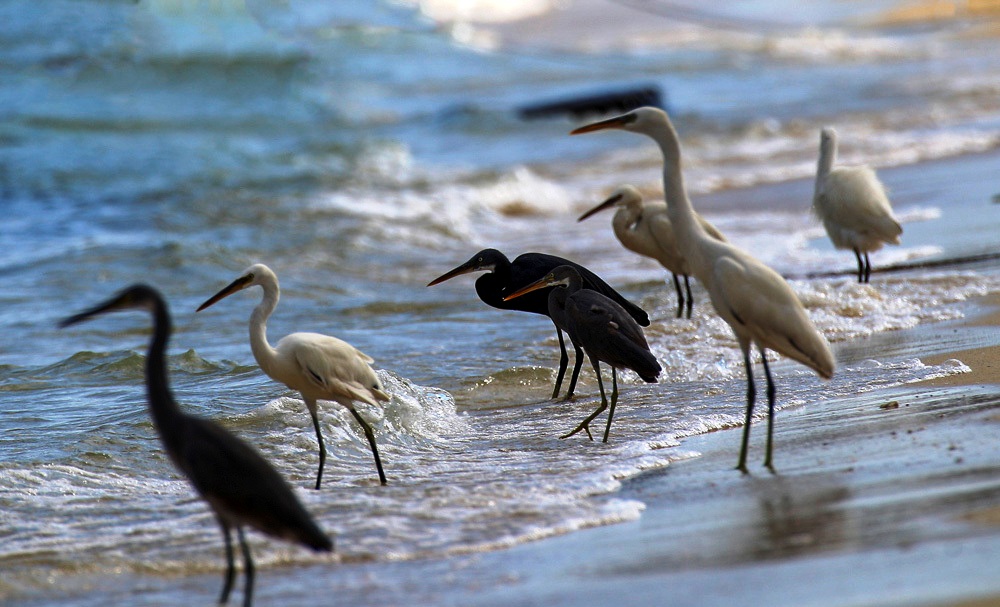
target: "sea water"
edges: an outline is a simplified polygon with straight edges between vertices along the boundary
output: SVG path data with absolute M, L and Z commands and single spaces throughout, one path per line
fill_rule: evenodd
M 852 254 L 834 250 L 809 210 L 811 185 L 803 180 L 788 200 L 743 201 L 738 187 L 809 179 L 814 174 L 820 127 L 834 124 L 841 134 L 841 161 L 887 167 L 997 149 L 1000 139 L 1000 52 L 984 15 L 933 21 L 900 20 L 894 3 L 812 3 L 805 14 L 780 0 L 743 3 L 723 15 L 679 3 L 609 3 L 614 19 L 594 21 L 600 3 L 480 2 L 371 3 L 160 0 L 133 2 L 7 0 L 0 10 L 0 199 L 3 204 L 0 313 L 0 601 L 11 604 L 60 600 L 67 605 L 95 579 L 167 578 L 223 571 L 220 533 L 208 509 L 166 458 L 146 410 L 143 377 L 150 320 L 142 314 L 118 315 L 57 331 L 56 322 L 140 280 L 158 287 L 171 306 L 175 327 L 168 364 L 176 398 L 188 412 L 217 420 L 262 451 L 288 479 L 319 524 L 336 538 L 338 563 L 410 561 L 483 551 L 640 517 L 644 504 L 615 495 L 621 480 L 689 456 L 683 437 L 742 423 L 745 374 L 736 342 L 698 285 L 693 319 L 675 319 L 675 294 L 662 267 L 626 252 L 612 237 L 609 212 L 578 224 L 575 218 L 623 182 L 657 195 L 661 161 L 654 145 L 635 135 L 612 133 L 567 137 L 577 118 L 521 120 L 517 108 L 534 103 L 647 84 L 659 86 L 682 137 L 687 184 L 697 206 L 733 241 L 785 274 L 840 358 L 838 374 L 828 383 L 798 364 L 773 359 L 782 408 L 967 370 L 956 361 L 937 366 L 850 347 L 861 339 L 963 316 L 966 300 L 998 288 L 998 273 L 979 267 L 875 275 L 870 287 L 854 282 Z M 598 405 L 597 383 L 587 362 L 574 401 L 550 400 L 559 353 L 551 322 L 540 316 L 492 310 L 476 298 L 471 275 L 427 289 L 426 283 L 488 246 L 513 256 L 532 249 L 562 255 L 591 267 L 651 314 L 646 336 L 663 369 L 658 385 L 621 373 L 621 399 L 609 444 L 562 436 Z M 311 422 L 297 394 L 263 376 L 250 354 L 246 323 L 261 293 L 252 289 L 196 314 L 195 308 L 255 261 L 268 264 L 281 279 L 282 299 L 268 326 L 271 343 L 293 331 L 335 334 L 373 357 L 391 399 L 382 410 L 359 406 L 375 429 L 390 485 L 379 487 L 367 443 L 345 409 L 321 404 L 320 419 L 329 452 L 322 491 L 312 491 L 318 458 Z M 890 183 L 904 243 L 873 254 L 875 267 L 995 251 L 1000 244 L 998 213 L 981 183 L 960 196 L 934 196 L 933 184 Z M 332 558 L 251 533 L 260 567 L 325 564 Z M 209 602 L 216 595 L 189 588 L 170 599 Z

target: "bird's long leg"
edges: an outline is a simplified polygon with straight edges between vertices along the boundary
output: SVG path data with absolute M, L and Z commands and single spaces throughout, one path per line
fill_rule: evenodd
M 773 472 L 775 471 L 773 466 L 772 457 L 773 430 L 775 399 L 776 391 L 766 358 L 764 349 L 760 347 L 760 352 L 767 382 L 768 412 L 768 422 L 766 448 L 766 453 L 764 465 Z
M 689 276 L 685 274 L 684 276 L 684 280 L 687 299 L 686 302 L 686 318 L 690 319 L 692 314 L 693 298 L 690 287 Z
M 574 343 L 573 345 L 575 350 L 575 363 L 565 400 L 569 400 L 573 396 L 579 375 L 584 359 L 584 354 L 582 349 Z
M 319 491 L 321 484 L 321 480 L 324 468 L 326 456 L 326 449 L 318 418 L 317 404 L 315 400 L 304 398 L 312 419 L 319 447 L 319 466 L 316 480 L 315 489 Z
M 610 429 L 618 398 L 618 392 L 616 368 L 612 366 L 613 387 L 612 392 L 611 399 L 606 428 L 603 439 L 604 444 L 608 442 Z
M 583 429 L 585 431 L 592 442 L 593 438 L 589 429 L 589 423 L 607 408 L 608 404 L 603 384 L 598 360 L 591 356 L 591 361 L 594 367 L 598 382 L 602 401 L 600 406 L 590 415 L 586 418 L 572 431 L 560 437 L 563 439 L 571 437 Z
M 245 574 L 244 601 L 244 607 L 251 607 L 252 603 L 253 589 L 255 573 L 255 566 L 249 546 L 246 541 L 242 526 L 237 525 L 236 527 L 243 557 Z
M 741 449 L 737 469 L 744 473 L 748 472 L 746 465 L 746 461 L 749 437 L 753 411 L 756 396 L 752 368 L 750 357 L 749 343 L 745 344 L 741 344 L 747 376 L 747 403 L 745 424 L 743 432 Z
M 387 485 L 387 481 L 380 458 L 375 440 L 374 434 L 371 427 L 355 409 L 351 408 L 350 410 L 352 414 L 361 426 L 370 445 L 377 469 L 381 485 Z
M 871 266 L 868 252 L 865 252 L 864 256 L 865 264 L 864 279 L 864 283 L 869 283 L 870 281 Z
M 680 281 L 676 273 L 672 273 L 672 277 L 676 292 L 678 301 L 678 306 L 676 315 L 677 319 L 682 317 L 685 303 L 684 299 L 684 295 L 680 285 Z
M 220 594 L 219 604 L 226 604 L 233 585 L 235 573 L 234 557 L 231 536 L 230 526 L 220 518 L 219 523 L 223 534 L 227 564 L 227 568 L 224 578 L 224 583 L 221 595 Z
M 557 325 L 556 330 L 560 348 L 560 359 L 559 368 L 552 396 L 552 399 L 556 399 L 559 394 L 564 375 L 568 365 L 568 356 L 564 341 L 562 330 Z
M 858 282 L 863 284 L 864 270 L 864 263 L 859 249 L 855 248 L 853 250 L 856 256 L 857 261 L 858 265 Z

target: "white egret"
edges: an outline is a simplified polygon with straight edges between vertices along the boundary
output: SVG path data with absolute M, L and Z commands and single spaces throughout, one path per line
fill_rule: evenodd
M 624 247 L 640 255 L 654 259 L 671 273 L 679 304 L 676 315 L 679 319 L 683 314 L 686 300 L 686 316 L 691 317 L 693 302 L 689 281 L 689 271 L 687 262 L 678 248 L 675 234 L 667 212 L 666 202 L 644 202 L 642 195 L 633 185 L 623 185 L 615 190 L 605 201 L 581 215 L 577 221 L 582 221 L 603 210 L 615 206 L 619 207 L 612 219 L 612 225 L 615 235 Z M 717 240 L 726 241 L 725 237 L 708 221 L 698 215 L 698 220 L 709 235 Z M 679 276 L 683 276 L 686 293 L 686 298 L 679 281 Z
M 582 276 L 575 266 L 563 265 L 555 268 L 538 280 L 505 296 L 503 300 L 508 301 L 546 287 L 555 287 L 549 298 L 559 297 L 564 313 L 563 320 L 571 337 L 589 356 L 598 380 L 602 402 L 598 409 L 562 438 L 567 438 L 582 430 L 593 440 L 588 424 L 608 407 L 599 362 L 603 361 L 612 367 L 613 389 L 603 442 L 607 443 L 618 395 L 617 368 L 633 369 L 645 382 L 656 383 L 661 367 L 651 352 L 640 326 L 621 305 L 599 292 L 585 288 Z
M 243 556 L 245 576 L 244 606 L 251 606 L 255 570 L 251 553 L 242 528 L 248 524 L 268 535 L 301 544 L 317 551 L 332 551 L 333 543 L 315 523 L 282 476 L 254 449 L 215 422 L 190 415 L 180 410 L 169 388 L 165 354 L 171 331 L 171 320 L 166 303 L 155 289 L 144 285 L 134 285 L 106 302 L 63 321 L 60 326 L 65 327 L 107 312 L 136 309 L 150 312 L 154 322 L 154 334 L 149 347 L 145 369 L 148 405 L 156 429 L 170 459 L 190 481 L 215 514 L 223 533 L 227 564 L 220 604 L 227 602 L 235 577 L 235 567 L 231 531 L 235 527 Z
M 748 441 L 756 395 L 750 357 L 750 344 L 756 345 L 761 355 L 767 381 L 768 411 L 768 428 L 765 465 L 773 471 L 772 448 L 775 389 L 766 358 L 766 350 L 770 349 L 808 366 L 825 379 L 832 377 L 836 365 L 828 342 L 809 319 L 801 302 L 784 279 L 773 270 L 736 246 L 712 238 L 700 224 L 686 191 L 681 168 L 681 148 L 677 134 L 667 114 L 658 108 L 642 107 L 622 115 L 574 129 L 572 135 L 607 129 L 620 129 L 649 136 L 658 144 L 664 159 L 663 181 L 669 216 L 674 227 L 680 249 L 688 261 L 691 272 L 707 288 L 714 308 L 733 330 L 743 355 L 748 383 L 746 416 L 738 468 L 745 472 Z
M 388 401 L 390 397 L 384 390 L 371 365 L 373 359 L 346 342 L 334 337 L 316 333 L 298 332 L 287 335 L 273 347 L 267 342 L 266 322 L 276 307 L 280 294 L 277 276 L 264 264 L 255 264 L 246 270 L 242 275 L 199 306 L 198 312 L 234 293 L 255 286 L 261 286 L 264 295 L 251 314 L 249 325 L 251 349 L 255 359 L 263 372 L 273 379 L 300 393 L 311 415 L 319 447 L 319 465 L 315 487 L 319 490 L 326 456 L 326 451 L 318 417 L 317 400 L 334 401 L 348 409 L 361 426 L 370 445 L 381 484 L 387 483 L 371 426 L 355 408 L 355 402 L 359 401 L 378 407 L 380 401 Z
M 853 250 L 858 262 L 858 283 L 869 283 L 871 268 L 869 253 L 879 250 L 885 243 L 899 245 L 902 229 L 893 212 L 884 188 L 872 168 L 865 166 L 834 167 L 837 153 L 837 133 L 831 126 L 821 130 L 820 149 L 812 208 L 823 224 L 830 239 L 836 248 Z

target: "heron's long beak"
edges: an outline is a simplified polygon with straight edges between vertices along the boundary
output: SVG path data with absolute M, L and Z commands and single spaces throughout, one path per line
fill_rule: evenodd
M 232 294 L 248 287 L 253 279 L 253 274 L 248 274 L 235 280 L 199 306 L 195 312 L 199 312 L 209 307 L 224 298 Z
M 551 286 L 551 275 L 546 275 L 546 276 L 504 297 L 503 300 L 508 301 L 534 291 Z
M 428 287 L 438 284 L 459 275 L 482 271 L 492 271 L 496 268 L 494 264 L 485 262 L 478 254 L 465 263 L 442 275 L 428 283 Z
M 587 211 L 578 218 L 578 223 L 601 211 L 613 206 L 621 200 L 623 196 L 620 193 L 612 196 L 595 207 Z
M 116 310 L 123 309 L 131 307 L 131 299 L 127 293 L 123 293 L 112 297 L 112 298 L 89 309 L 67 318 L 59 322 L 59 328 L 64 328 L 84 321 L 92 317 Z
M 428 287 L 438 284 L 460 275 L 474 272 L 478 270 L 472 262 L 468 262 L 455 268 L 436 278 L 427 284 Z
M 629 113 L 624 115 L 615 117 L 579 127 L 571 131 L 570 135 L 582 134 L 607 129 L 623 129 L 631 120 L 632 117 Z

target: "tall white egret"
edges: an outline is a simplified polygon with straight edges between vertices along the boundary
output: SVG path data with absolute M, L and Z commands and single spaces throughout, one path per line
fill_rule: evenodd
M 812 208 L 823 224 L 830 239 L 836 248 L 853 250 L 858 262 L 858 283 L 869 283 L 871 268 L 869 253 L 879 250 L 885 243 L 899 245 L 902 229 L 893 212 L 884 188 L 872 168 L 865 166 L 848 166 L 833 167 L 837 154 L 837 133 L 831 126 L 821 130 L 820 149 Z
M 654 259 L 671 273 L 678 300 L 677 319 L 683 315 L 686 300 L 686 317 L 691 318 L 693 302 L 689 281 L 689 271 L 687 262 L 678 248 L 675 234 L 667 212 L 666 202 L 644 202 L 642 195 L 633 185 L 623 185 L 615 190 L 605 201 L 581 215 L 577 221 L 582 221 L 599 212 L 614 206 L 619 207 L 612 219 L 612 225 L 615 235 L 624 247 L 640 255 Z M 698 215 L 698 219 L 706 233 L 718 240 L 727 240 L 709 221 Z M 680 287 L 679 276 L 683 276 L 686 296 Z
M 144 310 L 152 313 L 154 331 L 146 361 L 145 372 L 148 405 L 156 429 L 170 459 L 190 481 L 215 514 L 223 533 L 227 563 L 220 603 L 227 602 L 236 575 L 231 532 L 235 526 L 243 557 L 245 575 L 244 606 L 251 606 L 255 570 L 251 553 L 242 529 L 247 524 L 268 535 L 301 544 L 317 551 L 332 551 L 333 543 L 311 518 L 285 480 L 257 451 L 216 423 L 187 414 L 180 410 L 169 388 L 165 358 L 167 345 L 171 332 L 171 320 L 166 303 L 155 289 L 144 285 L 134 285 L 106 302 L 63 321 L 60 326 L 65 327 L 104 313 L 122 310 Z
M 755 344 L 760 352 L 767 380 L 768 426 L 765 466 L 773 470 L 772 448 L 775 389 L 766 358 L 766 350 L 770 349 L 808 366 L 824 378 L 831 378 L 836 366 L 828 342 L 811 322 L 801 302 L 784 279 L 773 270 L 736 246 L 712 238 L 700 224 L 686 191 L 681 168 L 681 149 L 678 136 L 667 114 L 658 108 L 642 107 L 622 115 L 574 129 L 572 135 L 607 129 L 619 129 L 648 136 L 658 144 L 664 159 L 664 188 L 669 216 L 674 227 L 680 249 L 687 259 L 692 273 L 707 289 L 714 308 L 733 330 L 743 355 L 748 383 L 746 416 L 738 468 L 745 472 L 748 441 L 756 395 L 750 357 L 750 345 Z
M 197 311 L 201 311 L 233 293 L 255 286 L 261 286 L 264 295 L 251 314 L 249 325 L 251 350 L 259 366 L 269 377 L 300 393 L 311 415 L 319 447 L 319 465 L 315 487 L 319 490 L 326 457 L 326 450 L 318 418 L 317 400 L 334 401 L 348 409 L 361 426 L 370 445 L 381 484 L 387 483 L 371 426 L 355 408 L 355 400 L 379 407 L 379 401 L 387 401 L 391 398 L 384 390 L 371 365 L 373 359 L 346 342 L 334 337 L 316 333 L 298 332 L 287 335 L 273 347 L 269 344 L 266 334 L 266 322 L 276 307 L 280 294 L 278 280 L 274 272 L 264 264 L 255 264 L 246 270 L 242 275 L 199 306 Z
M 645 382 L 655 383 L 661 370 L 659 363 L 651 353 L 641 328 L 622 306 L 597 291 L 584 288 L 582 276 L 574 266 L 562 265 L 554 269 L 538 280 L 505 296 L 508 301 L 544 288 L 553 287 L 566 293 L 562 300 L 568 331 L 575 343 L 581 346 L 590 358 L 598 380 L 602 402 L 598 409 L 578 425 L 576 429 L 561 437 L 566 439 L 582 430 L 593 440 L 588 424 L 609 406 L 605 393 L 599 363 L 603 361 L 612 367 L 613 386 L 609 412 L 603 442 L 607 443 L 618 395 L 617 368 L 633 369 Z

